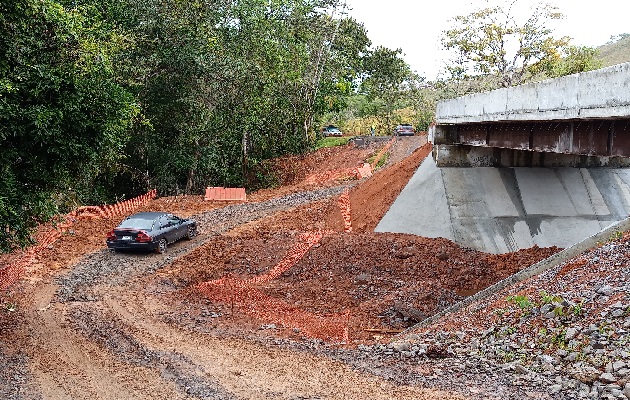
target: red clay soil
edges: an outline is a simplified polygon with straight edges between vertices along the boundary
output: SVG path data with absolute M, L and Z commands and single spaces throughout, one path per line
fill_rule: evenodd
M 369 340 L 371 336 L 364 328 L 403 328 L 412 323 L 405 308 L 428 315 L 469 293 L 479 290 L 551 254 L 558 250 L 534 248 L 511 254 L 496 256 L 465 249 L 445 239 L 430 239 L 407 235 L 370 233 L 430 150 L 430 145 L 424 145 L 403 160 L 377 172 L 352 190 L 350 194 L 354 230 L 352 234 L 337 233 L 327 236 L 307 254 L 305 258 L 279 278 L 260 288 L 265 293 L 298 309 L 318 315 L 350 311 L 349 327 L 351 340 Z M 164 269 L 166 274 L 180 287 L 187 287 L 172 299 L 173 303 L 189 302 L 197 305 L 197 313 L 209 306 L 192 285 L 231 274 L 241 277 L 260 275 L 273 267 L 296 242 L 299 234 L 306 231 L 325 230 L 343 231 L 343 225 L 336 199 L 313 203 L 239 228 L 226 235 L 215 238 Z M 80 257 L 104 247 L 103 237 L 122 217 L 77 222 L 72 232 L 62 238 L 40 257 L 27 273 L 29 278 L 43 277 L 70 265 Z M 263 200 L 303 189 L 303 179 L 310 173 L 358 166 L 379 148 L 357 149 L 350 146 L 329 149 L 323 149 L 308 156 L 282 160 L 293 168 L 285 178 L 294 185 L 251 195 L 250 199 Z M 178 196 L 153 200 L 144 210 L 166 210 L 185 216 L 223 206 L 221 202 L 204 202 L 201 196 Z M 244 314 L 239 315 L 225 303 L 210 306 L 231 317 L 215 320 L 221 329 L 242 333 L 271 321 L 258 321 Z M 295 331 L 287 329 L 273 333 L 286 336 L 299 335 Z M 394 146 L 391 151 L 395 154 L 408 143 L 402 141 L 401 147 Z
M 344 233 L 336 198 L 317 202 L 255 222 L 212 238 L 183 256 L 141 255 L 142 264 L 134 278 L 114 283 L 107 280 L 85 290 L 86 294 L 96 294 L 95 301 L 57 301 L 56 292 L 63 286 L 56 278 L 76 274 L 77 282 L 82 282 L 84 270 L 70 271 L 78 258 L 105 248 L 104 237 L 123 217 L 77 222 L 73 230 L 41 254 L 18 285 L 0 295 L 0 356 L 14 364 L 12 369 L 0 368 L 0 393 L 8 376 L 8 387 L 24 388 L 11 380 L 21 369 L 34 375 L 30 382 L 46 398 L 175 398 L 188 396 L 189 386 L 178 388 L 175 379 L 197 389 L 196 379 L 214 379 L 240 398 L 260 398 L 260 393 L 275 394 L 284 398 L 327 397 L 395 399 L 450 398 L 444 394 L 426 393 L 369 374 L 363 378 L 349 367 L 340 372 L 339 363 L 298 351 L 266 345 L 268 338 L 347 340 L 322 331 L 325 327 L 345 326 L 349 346 L 389 339 L 388 330 L 400 330 L 458 300 L 554 253 L 557 249 L 534 248 L 504 255 L 490 255 L 464 248 L 444 239 L 431 239 L 401 234 L 376 234 L 371 231 L 430 150 L 427 145 L 400 162 L 396 162 L 360 183 L 350 192 L 354 233 Z M 260 201 L 320 186 L 303 183 L 309 174 L 360 166 L 383 143 L 361 150 L 350 146 L 321 150 L 311 155 L 285 160 L 288 170 L 282 188 L 248 195 L 248 201 Z M 334 230 L 310 249 L 300 261 L 272 281 L 254 284 L 246 299 L 213 300 L 196 285 L 227 276 L 243 280 L 263 275 L 276 266 L 299 241 L 302 233 L 316 230 Z M 142 210 L 167 210 L 185 217 L 228 204 L 204 202 L 201 195 L 155 199 Z M 425 138 L 404 138 L 391 148 L 392 160 L 399 160 Z M 128 264 L 134 263 L 122 255 L 95 254 L 95 259 L 115 266 L 119 258 Z M 281 319 L 265 310 L 269 304 L 286 313 Z M 188 250 L 193 242 L 184 241 L 175 245 Z M 160 268 L 143 271 L 142 266 L 155 263 Z M 155 364 L 145 367 L 146 359 L 156 357 Z M 178 356 L 163 363 L 161 356 Z M 304 388 L 306 380 L 317 385 Z M 372 327 L 384 332 L 366 331 Z
M 346 145 L 319 149 L 314 152 L 305 155 L 285 157 L 269 163 L 268 169 L 277 175 L 279 186 L 272 189 L 264 189 L 248 194 L 248 201 L 263 201 L 301 191 L 334 186 L 340 183 L 334 180 L 318 184 L 307 183 L 306 179 L 310 176 L 324 173 L 330 171 L 338 171 L 362 166 L 367 159 L 378 151 L 380 146 L 373 144 L 364 148 L 358 148 L 351 142 Z
M 388 210 L 391 205 L 407 184 L 421 163 L 431 152 L 432 145 L 428 143 L 414 151 L 411 155 L 400 162 L 376 172 L 374 176 L 350 192 L 350 200 L 352 209 L 353 229 L 362 232 L 372 232 Z
M 257 289 L 293 310 L 322 317 L 350 312 L 348 322 L 350 340 L 354 343 L 370 341 L 374 336 L 366 328 L 393 330 L 406 328 L 423 316 L 428 316 L 462 298 L 488 286 L 556 252 L 554 248 L 545 249 L 535 248 L 504 255 L 491 255 L 463 248 L 445 239 L 429 239 L 407 234 L 335 233 L 326 237 L 293 267 L 271 282 L 258 285 Z M 279 321 L 258 320 L 232 304 L 208 303 L 194 288 L 196 284 L 221 278 L 227 275 L 243 281 L 268 272 L 297 241 L 297 232 L 270 232 L 266 228 L 217 238 L 206 245 L 179 259 L 165 272 L 176 286 L 186 288 L 173 298 L 173 309 L 182 309 L 182 300 L 192 320 L 209 310 L 227 317 L 214 319 L 212 328 L 237 334 L 259 331 L 259 327 Z M 302 331 L 313 331 L 317 328 L 299 325 L 276 328 L 269 334 L 295 338 Z

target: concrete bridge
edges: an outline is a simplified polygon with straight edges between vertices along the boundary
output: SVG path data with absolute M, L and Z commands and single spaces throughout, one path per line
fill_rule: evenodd
M 378 226 L 375 231 L 411 233 L 428 237 L 445 237 L 465 246 L 492 253 L 504 253 L 536 245 L 568 247 L 630 216 L 630 168 L 611 168 L 630 166 L 630 63 L 543 82 L 467 96 L 442 102 L 438 105 L 436 127 L 429 133 L 434 145 L 434 157 L 425 160 Z
M 527 85 L 471 95 L 441 102 L 437 106 L 436 125 L 432 132 L 435 146 L 435 158 L 438 166 L 560 166 L 581 167 L 604 166 L 630 166 L 630 62 L 598 70 Z

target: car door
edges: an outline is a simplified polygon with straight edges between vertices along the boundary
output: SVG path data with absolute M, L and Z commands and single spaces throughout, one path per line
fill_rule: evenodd
M 185 236 L 185 232 L 186 234 L 185 228 L 186 228 L 184 223 L 183 225 L 183 221 L 182 219 L 178 217 L 173 215 L 169 215 L 168 217 L 169 221 L 174 233 L 174 240 L 178 240 Z
M 166 238 L 169 243 L 173 242 L 173 235 L 171 227 L 169 225 L 168 215 L 163 215 L 158 218 L 157 223 L 159 229 L 158 238 Z

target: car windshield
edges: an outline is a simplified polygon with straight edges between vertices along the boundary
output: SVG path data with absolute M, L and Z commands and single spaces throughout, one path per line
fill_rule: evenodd
M 121 222 L 118 228 L 131 228 L 141 230 L 151 230 L 153 225 L 154 219 L 149 218 L 137 217 L 131 217 Z

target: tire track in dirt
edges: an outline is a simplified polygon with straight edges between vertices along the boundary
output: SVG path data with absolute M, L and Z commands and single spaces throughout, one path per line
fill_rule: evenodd
M 50 283 L 41 282 L 29 288 L 30 304 L 24 304 L 21 340 L 15 345 L 23 350 L 32 377 L 31 382 L 20 385 L 20 389 L 30 385 L 35 388 L 27 393 L 18 393 L 16 399 L 46 398 L 63 399 L 111 399 L 130 398 L 183 399 L 194 398 L 227 399 L 235 398 L 252 399 L 344 398 L 349 399 L 405 399 L 462 398 L 456 395 L 408 386 L 398 386 L 384 378 L 357 372 L 344 363 L 331 360 L 325 356 L 262 344 L 251 341 L 192 332 L 164 319 L 161 292 L 146 283 L 160 277 L 155 273 L 214 237 L 235 227 L 277 212 L 335 196 L 352 184 L 338 187 L 290 195 L 260 203 L 248 203 L 226 207 L 197 215 L 203 234 L 190 242 L 182 242 L 171 247 L 167 255 L 114 254 L 108 251 L 96 251 L 69 268 L 69 272 Z
M 157 320 L 154 316 L 159 308 L 159 300 L 150 295 L 141 295 L 144 284 L 140 281 L 134 285 L 134 290 L 117 290 L 115 295 L 106 299 L 106 307 L 126 324 L 132 324 L 135 338 L 161 355 L 177 353 L 177 357 L 200 369 L 202 376 L 210 377 L 232 396 L 242 399 L 294 399 L 298 398 L 359 399 L 440 399 L 456 398 L 445 393 L 425 389 L 395 385 L 384 379 L 356 372 L 344 363 L 316 355 L 263 345 L 240 339 L 227 339 L 191 332 Z M 144 315 L 149 317 L 138 321 L 136 315 Z
M 131 366 L 118 360 L 99 346 L 71 329 L 65 305 L 54 303 L 52 296 L 47 299 L 42 296 L 39 306 L 47 301 L 49 305 L 26 314 L 25 326 L 30 327 L 24 343 L 19 343 L 29 354 L 29 368 L 35 385 L 41 392 L 41 398 L 60 399 L 148 399 L 181 398 L 173 386 L 164 381 L 153 371 L 147 368 Z M 38 288 L 40 293 L 52 294 L 50 284 Z M 27 395 L 18 399 L 31 397 Z

